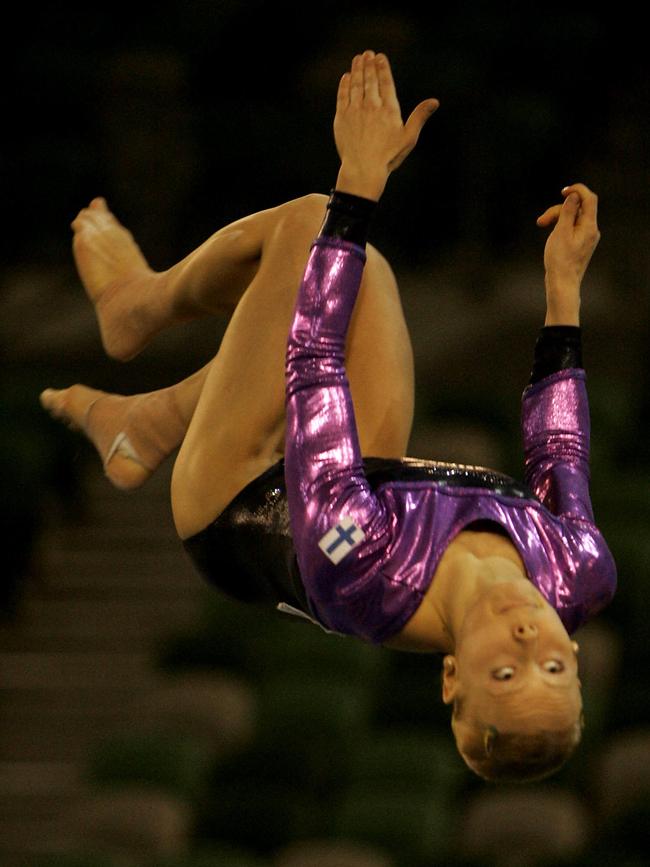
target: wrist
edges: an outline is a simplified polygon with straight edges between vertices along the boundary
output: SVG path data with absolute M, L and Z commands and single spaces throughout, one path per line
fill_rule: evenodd
M 345 193 L 340 190 L 332 190 L 327 206 L 325 219 L 321 228 L 320 235 L 332 238 L 339 238 L 365 248 L 371 222 L 378 206 L 377 201 L 353 194 Z
M 580 326 L 580 320 L 579 315 L 561 315 L 552 314 L 547 311 L 544 323 L 545 326 Z
M 580 283 L 574 279 L 561 279 L 556 276 L 547 274 L 545 279 L 546 293 L 546 316 L 545 325 L 571 325 L 576 326 L 580 324 L 580 308 L 581 304 L 580 291 Z
M 570 326 L 580 326 L 580 304 L 570 304 L 554 303 L 547 301 L 545 321 L 545 326 L 563 325 Z
M 583 367 L 582 356 L 581 333 L 580 328 L 564 326 L 560 327 L 546 327 L 541 330 L 536 341 L 533 366 L 531 371 L 530 384 L 534 384 L 551 375 L 565 369 Z
M 359 169 L 342 163 L 339 170 L 335 187 L 338 191 L 377 201 L 381 198 L 388 178 L 388 172 L 372 171 L 365 169 Z

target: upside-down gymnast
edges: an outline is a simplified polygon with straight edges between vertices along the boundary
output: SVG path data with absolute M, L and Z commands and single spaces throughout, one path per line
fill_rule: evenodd
M 313 194 L 252 215 L 223 228 L 167 272 L 152 271 L 131 235 L 98 198 L 73 220 L 73 251 L 79 274 L 97 314 L 103 345 L 110 356 L 125 361 L 135 356 L 161 329 L 194 317 L 224 313 L 232 315 L 215 359 L 200 371 L 172 387 L 141 395 L 119 396 L 79 385 L 42 392 L 41 403 L 56 417 L 84 432 L 96 446 L 109 479 L 120 488 L 138 488 L 179 445 L 170 488 L 176 529 L 199 572 L 225 592 L 244 602 L 267 604 L 311 619 L 327 630 L 399 650 L 443 654 L 442 699 L 453 706 L 452 731 L 466 764 L 486 780 L 542 779 L 563 765 L 580 739 L 582 719 L 576 645 L 569 635 L 608 604 L 617 585 L 614 561 L 593 520 L 588 487 L 589 416 L 580 351 L 580 285 L 598 239 L 596 196 L 582 183 L 563 188 L 563 203 L 550 207 L 536 222 L 551 229 L 544 250 L 547 319 L 537 338 L 531 377 L 522 399 L 525 484 L 492 470 L 406 458 L 414 403 L 412 353 L 394 276 L 386 260 L 366 240 L 372 215 L 389 176 L 415 146 L 422 127 L 439 104 L 434 98 L 421 102 L 403 123 L 388 59 L 370 50 L 356 57 L 340 81 L 333 132 L 341 162 L 336 187 L 329 197 Z

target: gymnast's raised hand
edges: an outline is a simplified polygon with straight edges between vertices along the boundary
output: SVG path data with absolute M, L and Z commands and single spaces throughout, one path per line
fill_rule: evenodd
M 597 220 L 597 196 L 583 183 L 575 183 L 562 189 L 564 203 L 549 207 L 536 221 L 539 226 L 546 227 L 556 223 L 547 240 L 544 255 L 547 310 L 545 325 L 567 325 L 578 326 L 580 322 L 580 287 L 587 268 L 600 238 Z
M 438 99 L 430 98 L 418 103 L 404 124 L 388 59 L 384 54 L 368 51 L 354 57 L 350 71 L 343 75 L 339 84 L 334 122 L 334 138 L 341 161 L 336 188 L 341 191 L 376 200 L 380 198 L 390 173 L 399 166 L 413 149 L 426 122 L 439 106 Z

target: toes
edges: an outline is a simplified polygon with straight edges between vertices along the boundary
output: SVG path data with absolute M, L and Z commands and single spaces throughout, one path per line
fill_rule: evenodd
M 84 407 L 79 403 L 79 391 L 73 386 L 67 389 L 45 389 L 40 395 L 40 402 L 43 408 L 55 419 L 63 423 L 70 429 L 74 431 L 83 431 L 83 418 L 85 411 Z
M 39 399 L 42 407 L 51 412 L 55 412 L 57 405 L 57 399 L 61 392 L 62 391 L 49 388 L 41 392 Z
M 43 390 L 40 396 L 40 402 L 43 408 L 48 411 L 51 415 L 57 419 L 67 423 L 71 420 L 67 405 L 66 394 L 64 390 L 50 389 Z
M 88 225 L 89 219 L 92 215 L 88 208 L 84 208 L 79 211 L 77 215 L 71 223 L 71 228 L 76 232 L 78 232 Z
M 77 232 L 97 216 L 111 213 L 109 209 L 105 198 L 101 197 L 95 197 L 90 202 L 88 206 L 80 210 L 75 218 L 71 223 L 71 228 Z
M 61 422 L 72 430 L 78 430 L 78 427 L 72 419 L 67 410 L 66 405 L 66 396 L 64 390 L 46 389 L 40 395 L 40 402 L 43 408 L 56 420 Z

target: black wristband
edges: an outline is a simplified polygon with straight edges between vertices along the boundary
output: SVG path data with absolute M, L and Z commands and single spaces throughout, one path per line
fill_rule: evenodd
M 579 326 L 570 326 L 559 325 L 555 326 L 546 326 L 541 329 L 535 345 L 533 366 L 529 384 L 533 384 L 550 375 L 564 369 L 573 368 L 583 368 L 582 355 L 581 330 Z
M 360 246 L 365 246 L 372 218 L 376 210 L 378 203 L 373 200 L 335 190 L 332 190 L 327 206 L 326 216 L 320 231 L 321 236 L 333 237 L 354 243 Z

